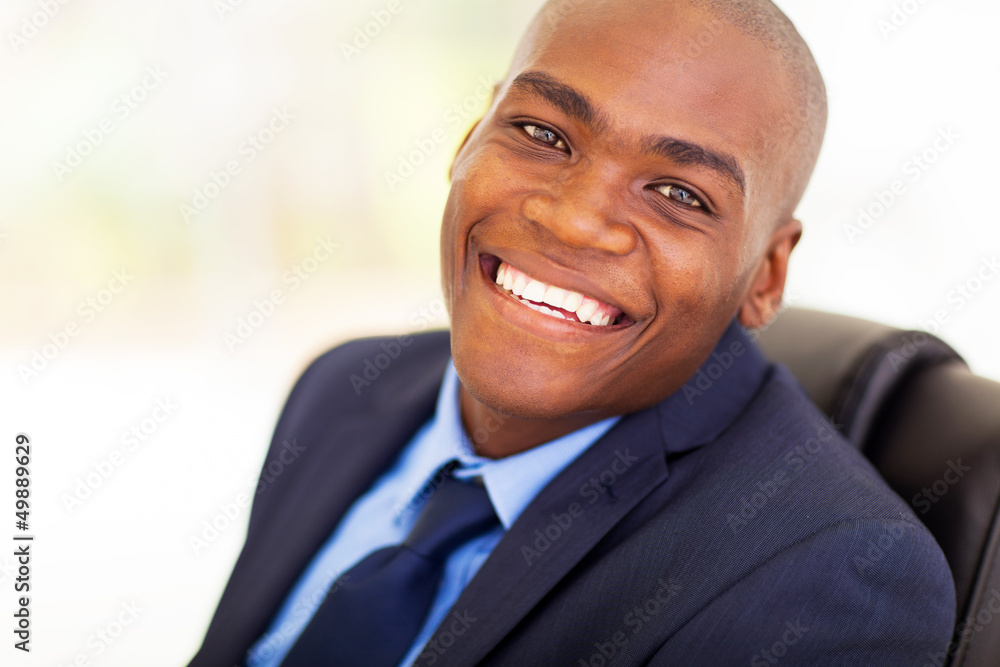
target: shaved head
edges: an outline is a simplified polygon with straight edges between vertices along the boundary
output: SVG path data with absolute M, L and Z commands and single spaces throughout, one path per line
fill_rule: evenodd
M 776 61 L 784 86 L 784 104 L 780 112 L 773 114 L 771 125 L 758 136 L 753 137 L 760 158 L 771 166 L 770 182 L 761 185 L 759 195 L 767 205 L 767 212 L 760 211 L 772 224 L 779 224 L 792 217 L 809 181 L 819 154 L 827 123 L 827 96 L 822 76 L 809 48 L 787 16 L 769 0 L 549 0 L 540 11 L 522 39 L 511 69 L 514 74 L 540 45 L 554 38 L 561 29 L 592 31 L 595 39 L 600 39 L 601 26 L 614 25 L 623 13 L 644 15 L 647 22 L 655 28 L 658 20 L 663 20 L 663 33 L 667 36 L 677 15 L 666 10 L 680 10 L 692 20 L 702 24 L 702 30 L 682 45 L 681 55 L 691 60 L 708 57 L 725 37 L 720 26 L 728 26 L 751 38 L 766 49 Z
M 786 215 L 792 215 L 805 189 L 819 154 L 827 122 L 827 100 L 825 86 L 819 69 L 809 48 L 788 17 L 769 0 L 688 0 L 690 4 L 753 37 L 777 53 L 787 73 L 789 85 L 794 96 L 789 113 L 785 120 L 785 129 L 791 141 L 785 149 L 796 157 L 791 162 L 792 171 L 785 174 L 784 182 L 788 191 L 785 200 Z

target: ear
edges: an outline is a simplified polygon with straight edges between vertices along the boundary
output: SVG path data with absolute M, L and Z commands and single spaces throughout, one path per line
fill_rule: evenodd
M 780 307 L 786 279 L 789 256 L 802 235 L 802 225 L 798 220 L 792 219 L 777 228 L 772 235 L 765 254 L 758 265 L 748 291 L 739 311 L 739 320 L 744 327 L 750 329 L 760 329 L 766 326 L 777 313 Z
M 448 180 L 451 181 L 452 176 L 457 159 L 461 152 L 467 144 L 472 134 L 476 130 L 482 119 L 479 119 L 473 124 L 464 137 L 453 158 L 448 170 Z

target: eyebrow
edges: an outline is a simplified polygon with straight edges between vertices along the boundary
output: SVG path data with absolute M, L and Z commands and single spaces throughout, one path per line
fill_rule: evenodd
M 584 94 L 544 73 L 536 71 L 530 71 L 519 74 L 510 85 L 509 91 L 516 95 L 533 95 L 543 98 L 568 116 L 580 122 L 592 130 L 599 131 L 605 130 L 608 123 L 606 117 L 596 110 L 594 106 Z
M 745 176 L 735 159 L 730 155 L 710 150 L 693 143 L 668 137 L 652 137 L 645 140 L 644 150 L 648 153 L 664 157 L 682 165 L 694 165 L 709 169 L 725 177 L 737 186 L 742 194 L 745 194 Z
M 520 73 L 512 82 L 508 91 L 515 95 L 531 95 L 541 97 L 570 117 L 578 121 L 596 133 L 606 130 L 609 124 L 607 117 L 584 94 L 544 73 L 536 70 Z M 712 150 L 688 141 L 662 136 L 653 136 L 642 139 L 642 149 L 644 153 L 663 157 L 682 165 L 691 165 L 706 168 L 722 176 L 737 186 L 741 194 L 745 194 L 745 176 L 735 158 L 728 154 Z

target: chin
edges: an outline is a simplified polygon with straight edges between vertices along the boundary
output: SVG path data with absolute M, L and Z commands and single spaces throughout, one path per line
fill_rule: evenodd
M 482 349 L 469 349 L 453 341 L 452 354 L 456 370 L 463 387 L 481 404 L 501 414 L 525 420 L 557 419 L 595 409 L 594 398 L 580 391 L 581 383 L 551 365 L 523 358 L 508 350 L 488 352 Z

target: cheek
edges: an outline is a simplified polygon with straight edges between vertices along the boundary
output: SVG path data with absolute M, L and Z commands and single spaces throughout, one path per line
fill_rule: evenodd
M 687 230 L 681 230 L 653 249 L 653 277 L 659 310 L 674 315 L 691 314 L 711 308 L 716 301 L 724 280 L 724 260 L 713 246 L 716 240 Z
M 489 146 L 467 147 L 466 153 L 461 162 L 456 164 L 452 177 L 452 182 L 442 221 L 441 238 L 441 252 L 443 275 L 459 278 L 460 269 L 455 262 L 462 262 L 470 229 L 479 222 L 491 215 L 517 213 L 518 193 L 523 181 L 515 175 L 509 165 Z
M 457 190 L 463 206 L 472 209 L 479 207 L 491 207 L 501 200 L 514 184 L 509 163 L 502 160 L 495 147 L 487 144 L 482 146 L 473 146 L 466 149 L 466 154 L 456 167 L 453 176 L 453 192 Z
M 653 354 L 672 354 L 679 349 L 700 349 L 711 336 L 735 316 L 738 299 L 740 276 L 740 242 L 721 234 L 708 236 L 681 229 L 665 232 L 658 246 L 650 246 L 652 287 L 656 301 L 657 316 L 656 333 L 669 339 L 671 352 L 660 351 Z

